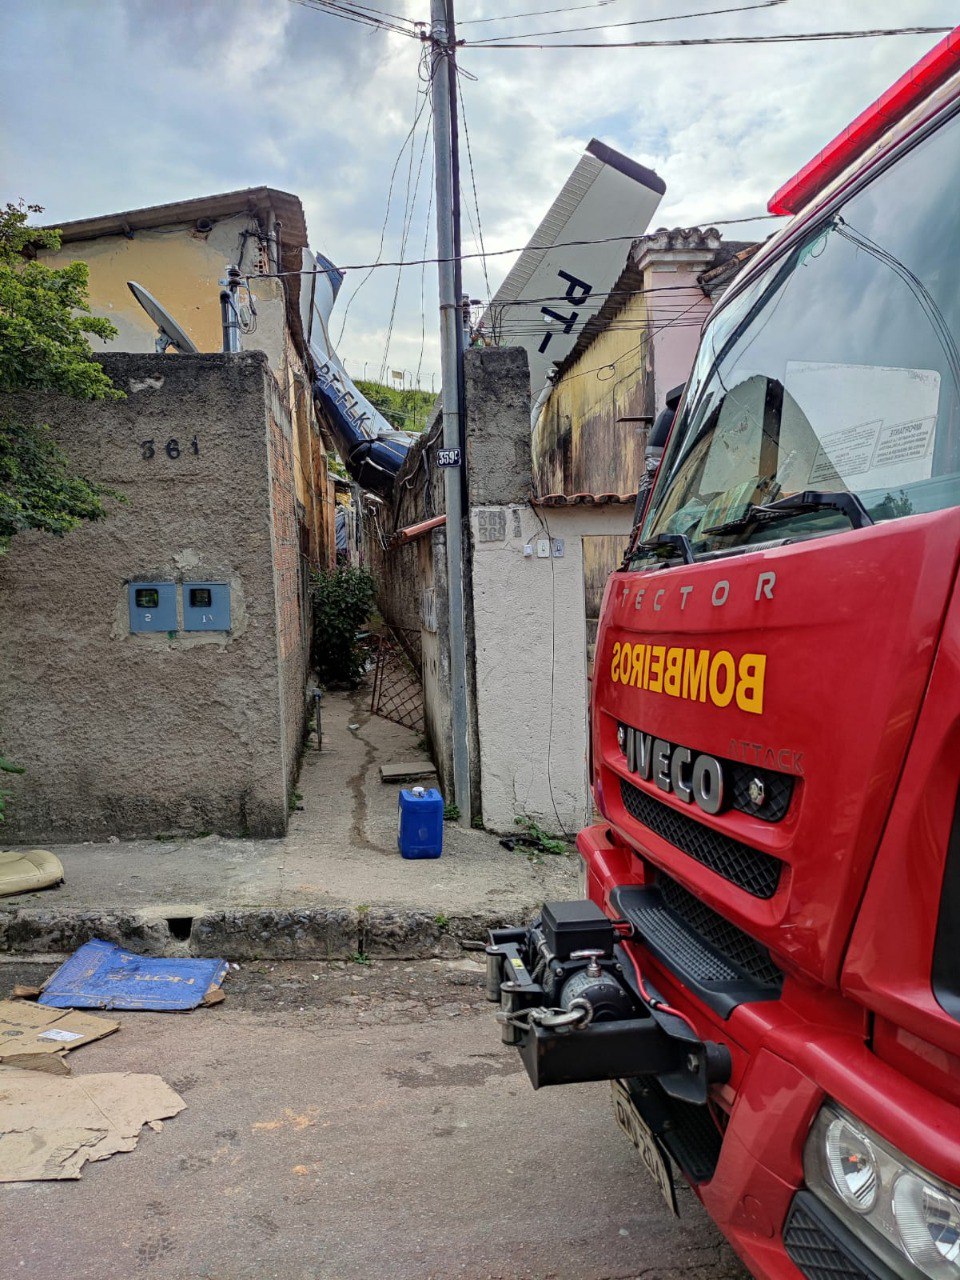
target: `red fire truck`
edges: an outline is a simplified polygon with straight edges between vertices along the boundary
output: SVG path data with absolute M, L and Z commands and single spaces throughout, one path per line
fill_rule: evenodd
M 622 567 L 608 582 L 598 642 L 591 719 L 591 771 L 598 822 L 578 835 L 586 882 L 583 901 L 545 904 L 533 926 L 494 931 L 488 950 L 488 995 L 499 1002 L 504 1040 L 517 1045 L 534 1086 L 611 1079 L 616 1116 L 669 1199 L 678 1168 L 753 1274 L 766 1280 L 960 1280 L 960 410 L 960 28 L 956 29 L 774 196 L 771 211 L 796 215 L 759 253 L 710 318 L 653 487 Z

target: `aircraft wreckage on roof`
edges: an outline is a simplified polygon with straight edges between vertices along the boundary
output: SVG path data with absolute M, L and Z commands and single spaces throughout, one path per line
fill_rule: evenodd
M 344 278 L 343 273 L 321 254 L 304 249 L 303 284 L 301 291 L 301 315 L 304 333 L 315 368 L 313 394 L 317 409 L 327 425 L 350 476 L 364 489 L 386 496 L 391 492 L 395 476 L 416 436 L 393 427 L 363 396 L 345 370 L 334 349 L 329 330 L 330 316 Z
M 530 361 L 531 391 L 537 409 L 549 391 L 555 364 L 571 349 L 583 328 L 603 304 L 621 269 L 629 243 L 644 233 L 666 187 L 655 173 L 597 141 L 592 140 L 553 204 L 488 307 L 480 327 L 497 345 L 525 347 Z M 394 428 L 359 392 L 335 352 L 329 333 L 330 317 L 345 275 L 324 256 L 304 250 L 301 310 L 304 331 L 316 371 L 313 392 L 317 409 L 327 424 L 350 476 L 363 488 L 386 497 L 416 435 Z

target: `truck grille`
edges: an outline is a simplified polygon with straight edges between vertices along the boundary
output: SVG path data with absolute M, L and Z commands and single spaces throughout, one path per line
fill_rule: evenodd
M 655 882 L 665 906 L 693 932 L 708 943 L 728 961 L 733 968 L 762 984 L 778 988 L 782 985 L 783 976 L 762 946 L 671 878 L 659 873 Z
M 784 1230 L 784 1246 L 790 1258 L 808 1280 L 896 1280 L 894 1272 L 878 1259 L 868 1254 L 863 1244 L 835 1220 L 827 1226 L 827 1213 L 808 1192 L 800 1192 L 794 1199 Z
M 630 816 L 678 849 L 753 896 L 764 899 L 771 898 L 777 889 L 783 865 L 779 859 L 750 847 L 678 812 L 672 807 L 652 797 L 625 779 L 620 779 L 622 802 Z

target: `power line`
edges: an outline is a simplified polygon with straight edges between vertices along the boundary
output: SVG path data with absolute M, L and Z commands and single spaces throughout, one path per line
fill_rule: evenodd
M 357 3 L 344 3 L 344 0 L 290 0 L 304 7 L 362 25 L 404 35 L 419 40 L 419 28 L 413 21 L 404 17 Z M 400 25 L 406 22 L 407 26 Z
M 487 297 L 490 297 L 490 286 L 487 268 L 487 257 L 483 237 L 482 224 L 478 198 L 474 165 L 472 157 L 472 151 L 462 91 L 462 87 L 458 95 L 465 139 L 474 204 L 477 219 L 476 240 L 481 256 L 482 269 Z M 460 69 L 457 67 L 458 85 L 460 84 Z M 469 205 L 467 208 L 469 218 Z
M 753 3 L 731 7 L 658 17 L 603 24 L 593 26 L 521 33 L 510 35 L 489 37 L 483 42 L 489 44 L 505 41 L 563 34 L 585 33 L 677 21 L 708 16 L 731 14 L 780 6 L 788 0 L 754 0 Z
M 425 347 L 425 330 L 426 320 L 425 287 L 426 264 L 425 260 L 421 267 L 420 293 L 421 329 L 421 340 L 417 366 L 416 381 L 418 388 L 419 386 Z M 431 156 L 431 171 L 429 195 L 424 231 L 423 255 L 426 255 L 429 236 L 431 212 L 433 207 L 435 176 L 435 157 Z
M 346 304 L 337 341 L 338 347 L 342 341 L 350 308 L 357 294 L 378 266 L 398 266 L 398 263 L 380 263 L 379 258 L 383 250 L 387 225 L 389 218 L 396 175 L 406 147 L 410 143 L 412 153 L 414 136 L 418 122 L 429 101 L 429 95 L 425 95 L 419 109 L 415 114 L 413 123 L 404 140 L 394 162 L 389 181 L 386 206 L 377 253 L 377 262 L 357 267 L 341 269 L 367 270 L 367 275 L 359 281 Z M 314 274 L 329 274 L 328 269 L 314 269 Z
M 543 16 L 558 13 L 563 13 L 589 9 L 593 10 L 616 2 L 616 0 L 595 0 L 594 3 L 531 11 L 514 14 L 462 20 L 458 19 L 458 28 L 467 25 L 483 24 L 491 22 L 510 21 L 533 16 Z
M 666 40 L 590 42 L 553 42 L 546 44 L 517 42 L 507 43 L 508 37 L 497 38 L 502 42 L 494 43 L 493 39 L 485 41 L 465 41 L 464 46 L 471 49 L 605 49 L 691 47 L 818 42 L 909 35 L 940 35 L 954 31 L 952 26 L 915 26 L 896 28 L 753 36 L 702 37 Z
M 412 227 L 427 146 L 430 139 L 430 124 L 432 117 L 432 108 L 425 127 L 412 198 L 410 192 L 410 185 L 415 147 L 411 144 L 405 200 L 404 218 L 401 231 L 400 252 L 401 260 L 406 249 Z M 384 381 L 389 360 L 389 349 L 392 336 L 402 275 L 402 268 L 398 268 L 386 337 L 383 362 L 381 369 L 381 381 Z
M 284 276 L 296 276 L 389 268 L 428 265 L 444 263 L 453 260 L 439 257 L 425 258 L 397 261 L 377 261 L 372 263 L 350 264 L 328 269 L 318 267 L 311 270 L 252 274 L 247 278 L 280 278 Z M 528 249 L 549 251 L 557 248 L 576 247 L 619 242 L 635 242 L 643 235 L 626 235 L 543 244 L 530 244 L 505 249 L 463 254 L 459 255 L 461 260 L 508 255 L 523 252 Z M 793 215 L 764 213 L 736 218 L 703 220 L 704 225 L 715 227 L 789 218 Z M 397 159 L 398 165 L 402 154 Z

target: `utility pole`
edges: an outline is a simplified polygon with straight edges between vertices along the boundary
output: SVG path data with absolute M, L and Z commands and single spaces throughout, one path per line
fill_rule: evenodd
M 455 231 L 459 198 L 453 176 L 457 168 L 454 147 L 453 113 L 456 101 L 451 91 L 454 78 L 455 36 L 452 18 L 452 0 L 431 0 L 431 85 L 435 158 L 441 354 L 441 402 L 444 452 L 460 451 L 460 466 L 447 466 L 444 471 L 451 696 L 451 726 L 455 801 L 464 824 L 471 822 L 470 765 L 462 546 L 466 456 L 463 442 L 460 355 L 460 300 L 456 293 L 459 248 Z

